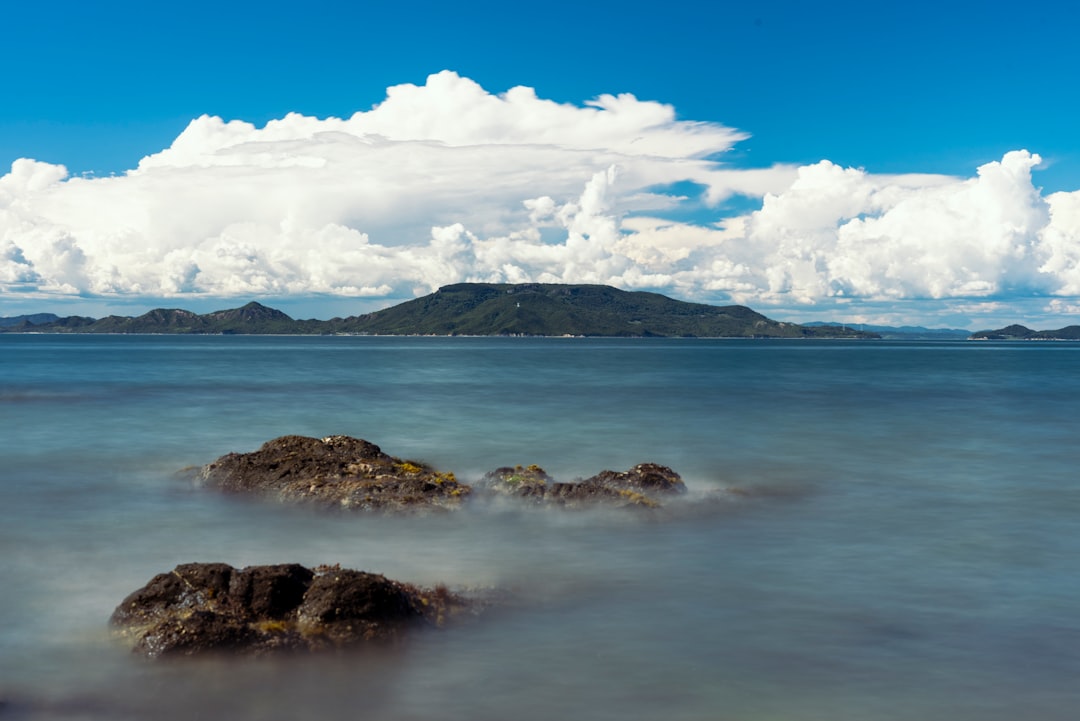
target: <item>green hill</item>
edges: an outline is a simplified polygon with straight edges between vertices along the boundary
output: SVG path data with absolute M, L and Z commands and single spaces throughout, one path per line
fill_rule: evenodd
M 296 321 L 282 312 L 252 301 L 240 308 L 217 311 L 200 315 L 189 311 L 177 309 L 156 309 L 135 318 L 112 316 L 104 318 L 85 328 L 82 332 L 109 333 L 245 334 L 291 334 L 304 332 L 301 321 Z
M 0 330 L 69 333 L 160 334 L 305 334 L 322 332 L 318 321 L 298 321 L 279 311 L 252 301 L 240 308 L 217 311 L 201 315 L 183 309 L 154 309 L 138 317 L 112 316 L 96 319 L 75 316 L 60 318 L 53 322 L 38 325 Z
M 1076 325 L 1066 327 L 1056 330 L 1035 331 L 1022 325 L 1014 324 L 1001 329 L 978 331 L 969 337 L 973 340 L 1080 340 L 1080 326 Z
M 432 294 L 363 316 L 329 322 L 335 332 L 382 334 L 587 336 L 766 337 L 790 338 L 819 337 L 874 338 L 875 334 L 836 327 L 807 328 L 799 325 L 774 321 L 744 306 L 716 306 L 678 301 L 656 293 L 624 291 L 601 285 L 461 283 L 444 287 Z

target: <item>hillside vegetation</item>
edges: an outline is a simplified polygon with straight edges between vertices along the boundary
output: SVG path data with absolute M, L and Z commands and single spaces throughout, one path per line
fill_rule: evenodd
M 600 285 L 526 284 L 488 284 L 465 283 L 446 286 L 432 294 L 363 316 L 340 320 L 342 331 L 378 334 L 593 336 L 762 337 L 875 337 L 857 331 L 835 327 L 807 328 L 799 325 L 774 321 L 744 306 L 716 306 L 679 301 L 656 293 L 624 291 Z

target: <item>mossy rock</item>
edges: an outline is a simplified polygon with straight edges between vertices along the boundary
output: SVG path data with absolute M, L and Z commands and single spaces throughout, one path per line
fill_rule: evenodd
M 460 509 L 470 497 L 508 497 L 523 500 L 528 505 L 552 505 L 567 508 L 603 504 L 616 507 L 657 508 L 668 498 L 687 490 L 680 476 L 670 468 L 652 463 L 639 464 L 626 471 L 606 470 L 584 480 L 568 483 L 558 482 L 538 465 L 503 466 L 483 475 L 474 488 L 457 480 L 454 473 L 440 471 L 422 462 L 390 456 L 370 441 L 341 435 L 319 438 L 291 435 L 273 439 L 254 452 L 228 454 L 194 472 L 198 484 L 227 493 L 257 495 L 288 503 L 307 504 L 329 509 L 352 512 L 414 513 Z
M 545 496 L 549 484 L 556 482 L 539 466 L 534 464 L 526 466 L 501 467 L 487 473 L 481 480 L 478 486 L 484 490 L 494 494 L 516 496 L 526 498 L 541 499 Z
M 665 497 L 685 493 L 686 487 L 679 474 L 668 467 L 650 463 L 636 465 L 627 471 L 605 470 L 592 477 L 576 482 L 558 482 L 537 465 L 501 467 L 486 474 L 480 484 L 481 488 L 492 493 L 529 499 L 535 504 L 553 505 L 566 508 L 602 505 L 619 507 L 660 508 Z
M 273 439 L 254 452 L 228 454 L 201 468 L 195 476 L 201 485 L 228 493 L 257 494 L 290 503 L 303 503 L 348 511 L 414 512 L 429 510 L 447 510 L 459 507 L 472 491 L 470 487 L 457 481 L 453 473 L 440 472 L 424 463 L 397 458 L 384 453 L 378 446 L 365 440 L 341 435 L 318 438 L 291 435 Z

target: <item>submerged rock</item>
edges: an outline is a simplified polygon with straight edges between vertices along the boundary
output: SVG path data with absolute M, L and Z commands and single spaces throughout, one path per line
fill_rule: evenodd
M 121 602 L 109 620 L 116 633 L 131 643 L 134 652 L 151 658 L 225 653 L 257 655 L 286 651 L 301 652 L 340 649 L 368 642 L 396 640 L 415 627 L 440 627 L 461 612 L 475 609 L 475 604 L 443 588 L 425 589 L 395 581 L 376 574 L 327 566 L 311 569 L 295 564 L 256 566 L 240 569 L 221 563 L 188 563 L 156 576 Z
M 544 500 L 551 485 L 555 483 L 555 479 L 550 476 L 538 465 L 531 465 L 524 467 L 520 465 L 512 467 L 501 467 L 487 473 L 478 484 L 478 489 L 482 492 L 502 496 L 509 496 L 530 499 L 540 503 Z
M 440 510 L 456 508 L 469 493 L 470 487 L 457 481 L 453 473 L 441 473 L 425 464 L 389 456 L 373 443 L 360 439 L 339 435 L 320 439 L 300 436 L 283 436 L 267 442 L 259 450 L 249 453 L 230 453 L 203 467 L 196 476 L 202 484 L 227 492 L 264 494 L 288 502 L 303 502 L 348 510 L 415 511 L 427 509 Z
M 486 474 L 481 482 L 482 487 L 497 494 L 521 497 L 539 503 L 563 506 L 575 506 L 599 503 L 607 505 L 659 508 L 664 497 L 684 493 L 686 487 L 679 474 L 668 467 L 644 462 L 624 472 L 607 470 L 584 480 L 571 483 L 557 482 L 537 465 L 498 468 Z

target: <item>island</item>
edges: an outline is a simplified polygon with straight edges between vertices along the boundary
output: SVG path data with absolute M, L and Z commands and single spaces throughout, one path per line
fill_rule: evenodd
M 1037 331 L 1018 324 L 1013 324 L 997 330 L 984 330 L 973 333 L 968 340 L 1080 340 L 1080 325 L 1072 325 L 1060 329 Z
M 80 316 L 54 317 L 43 315 L 8 318 L 0 327 L 0 332 L 152 334 L 408 335 L 647 337 L 779 338 L 818 338 L 879 339 L 879 334 L 838 325 L 812 327 L 776 321 L 741 305 L 719 306 L 681 301 L 652 292 L 626 291 L 603 285 L 459 283 L 442 287 L 434 293 L 368 314 L 328 320 L 297 320 L 280 311 L 253 301 L 239 308 L 199 314 L 179 309 L 156 309 L 137 317 L 110 316 L 99 319 Z

